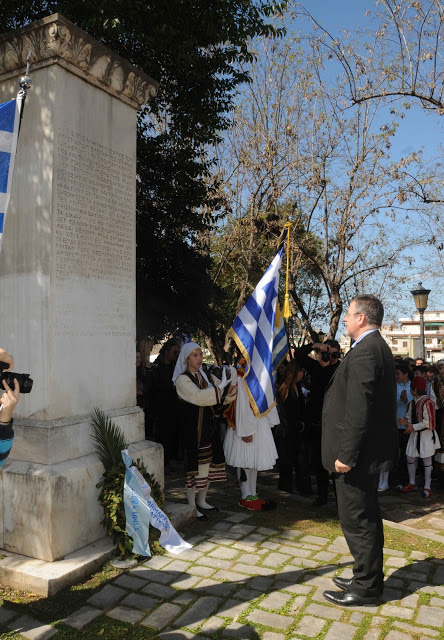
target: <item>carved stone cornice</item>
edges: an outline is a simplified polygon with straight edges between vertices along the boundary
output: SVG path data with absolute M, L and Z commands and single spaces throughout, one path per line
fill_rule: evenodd
M 26 67 L 28 51 L 31 51 L 31 78 L 33 70 L 52 64 L 57 64 L 124 101 L 137 109 L 156 95 L 158 83 L 59 14 L 54 14 L 15 31 L 0 35 L 0 81 L 23 74 Z

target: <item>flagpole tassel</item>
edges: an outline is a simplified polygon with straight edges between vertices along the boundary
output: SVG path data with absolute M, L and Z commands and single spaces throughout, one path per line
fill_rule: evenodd
M 282 315 L 287 321 L 292 315 L 289 300 L 289 295 L 287 292 L 285 295 L 284 303 L 282 311 Z

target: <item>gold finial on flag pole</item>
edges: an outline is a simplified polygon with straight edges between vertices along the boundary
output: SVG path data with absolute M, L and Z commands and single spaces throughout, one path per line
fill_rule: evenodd
M 291 222 L 287 222 L 284 226 L 284 233 L 287 228 L 287 238 L 286 261 L 286 281 L 285 296 L 284 303 L 282 311 L 282 316 L 287 320 L 291 317 L 291 313 L 289 299 L 289 261 L 290 239 L 290 232 Z

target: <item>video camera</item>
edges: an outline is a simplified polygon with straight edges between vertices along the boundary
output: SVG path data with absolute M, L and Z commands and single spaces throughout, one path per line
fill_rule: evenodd
M 16 379 L 20 387 L 20 393 L 30 393 L 32 389 L 33 384 L 33 380 L 30 378 L 30 374 L 17 373 L 10 371 L 4 371 L 4 369 L 7 369 L 9 365 L 7 363 L 0 361 L 0 389 L 4 389 L 2 383 L 4 379 L 13 390 L 14 386 L 14 379 Z

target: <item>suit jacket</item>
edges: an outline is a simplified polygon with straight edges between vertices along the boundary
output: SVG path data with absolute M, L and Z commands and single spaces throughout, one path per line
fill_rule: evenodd
M 345 357 L 328 384 L 324 400 L 322 420 L 322 461 L 325 468 L 331 471 L 335 470 L 334 465 L 336 458 L 343 463 L 367 472 L 376 473 L 382 470 L 389 470 L 398 455 L 398 440 L 396 420 L 396 380 L 394 359 L 388 346 L 377 330 L 363 337 Z

